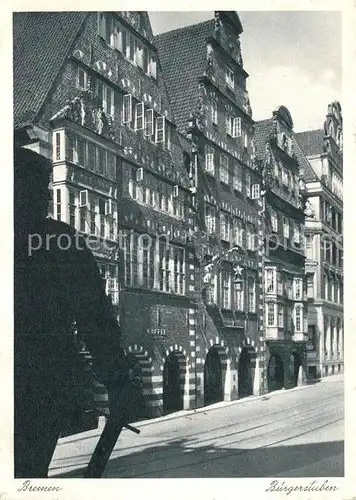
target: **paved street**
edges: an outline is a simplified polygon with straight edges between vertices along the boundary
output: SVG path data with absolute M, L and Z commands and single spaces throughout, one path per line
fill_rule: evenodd
M 344 431 L 343 376 L 332 376 L 317 384 L 293 390 L 269 394 L 261 398 L 249 398 L 232 403 L 215 405 L 196 412 L 180 412 L 179 417 L 171 417 L 140 423 L 141 434 L 137 435 L 125 430 L 117 443 L 104 477 L 130 477 L 135 478 L 163 477 L 168 478 L 191 477 L 298 477 L 343 476 L 343 447 Z M 62 439 L 58 445 L 51 465 L 50 476 L 81 477 L 82 471 L 87 464 L 97 441 L 100 431 L 93 431 Z

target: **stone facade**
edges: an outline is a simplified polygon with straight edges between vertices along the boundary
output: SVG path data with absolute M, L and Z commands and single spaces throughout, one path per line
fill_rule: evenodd
M 309 339 L 307 356 L 308 374 L 310 378 L 317 378 L 342 372 L 344 364 L 343 290 L 344 286 L 343 267 L 343 150 L 342 135 L 343 131 L 341 106 L 337 101 L 329 104 L 323 129 L 298 134 L 297 138 L 304 154 L 307 158 L 304 169 L 309 211 L 305 224 L 306 244 L 306 269 L 308 284 L 309 313 L 308 318 Z

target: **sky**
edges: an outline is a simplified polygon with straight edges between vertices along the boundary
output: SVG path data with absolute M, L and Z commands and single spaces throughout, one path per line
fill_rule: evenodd
M 341 103 L 341 16 L 340 12 L 310 11 L 238 11 L 244 31 L 241 36 L 242 53 L 245 69 L 250 76 L 247 80 L 247 87 L 255 120 L 269 118 L 276 107 L 284 104 L 292 115 L 295 132 L 323 127 L 328 103 L 338 99 Z M 211 19 L 214 12 L 171 12 L 149 12 L 152 28 L 155 34 Z

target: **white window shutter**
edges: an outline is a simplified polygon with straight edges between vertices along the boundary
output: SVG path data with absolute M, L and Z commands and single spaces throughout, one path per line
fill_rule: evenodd
M 150 76 L 151 76 L 155 79 L 157 79 L 157 64 L 155 59 L 151 59 L 150 64 Z
M 79 197 L 80 203 L 80 207 L 88 207 L 88 191 L 86 190 L 82 190 L 84 191 L 80 191 L 80 199 Z
M 123 112 L 122 123 L 130 123 L 132 120 L 132 96 L 131 94 L 127 94 L 123 96 Z
M 153 135 L 154 131 L 154 113 L 153 109 L 149 109 L 146 113 L 145 126 L 145 136 L 149 137 Z
M 173 197 L 175 198 L 179 196 L 179 187 L 178 185 L 174 185 L 173 190 Z
M 165 141 L 165 117 L 158 117 L 156 121 L 156 129 L 155 142 L 158 143 L 164 143 Z
M 143 130 L 144 126 L 144 103 L 141 102 L 136 105 L 136 109 L 135 126 L 135 130 Z
M 143 179 L 144 174 L 143 172 L 143 168 L 139 168 L 138 170 L 137 168 L 136 175 L 136 180 L 137 182 L 141 182 Z

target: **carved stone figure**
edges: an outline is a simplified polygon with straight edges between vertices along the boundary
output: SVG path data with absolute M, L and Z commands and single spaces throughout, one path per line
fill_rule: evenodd
M 215 37 L 219 40 L 220 40 L 221 34 L 221 26 L 220 13 L 217 11 L 215 11 L 215 17 L 214 15 L 215 21 L 214 29 L 215 33 Z
M 311 217 L 309 218 L 315 217 L 315 212 L 309 200 L 307 199 L 305 202 L 304 213 L 307 217 Z
M 243 65 L 243 61 L 241 51 L 241 42 L 239 37 L 237 37 L 236 44 L 237 49 L 236 50 L 236 57 L 237 61 L 242 68 Z

